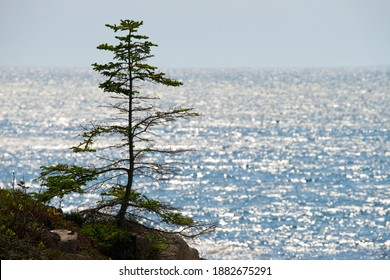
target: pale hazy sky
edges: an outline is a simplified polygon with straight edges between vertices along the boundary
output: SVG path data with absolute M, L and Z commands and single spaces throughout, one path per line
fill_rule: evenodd
M 149 36 L 151 41 L 160 46 L 152 50 L 156 57 L 152 64 L 161 67 L 278 67 L 363 66 L 390 65 L 390 0 L 190 0 L 107 0 L 0 0 L 0 66 L 88 66 L 95 61 L 103 62 L 111 58 L 95 48 L 98 44 L 112 41 L 113 33 L 103 25 L 107 23 L 118 23 L 120 19 L 144 20 L 144 25 L 140 30 L 142 34 Z

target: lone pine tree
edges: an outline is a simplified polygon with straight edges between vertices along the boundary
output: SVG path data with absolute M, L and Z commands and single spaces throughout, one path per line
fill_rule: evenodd
M 83 140 L 77 146 L 72 148 L 75 153 L 94 153 L 94 158 L 101 165 L 97 166 L 90 164 L 87 168 L 74 165 L 59 164 L 52 166 L 43 166 L 40 179 L 47 190 L 38 196 L 45 202 L 56 196 L 60 197 L 72 192 L 82 193 L 88 190 L 101 190 L 101 195 L 105 197 L 97 205 L 94 210 L 107 212 L 109 210 L 114 213 L 118 227 L 122 227 L 128 217 L 146 221 L 152 216 L 158 217 L 160 223 L 179 226 L 181 234 L 186 235 L 188 230 L 196 229 L 201 232 L 208 231 L 200 223 L 188 217 L 183 216 L 180 211 L 171 206 L 149 198 L 142 194 L 134 187 L 140 178 L 151 178 L 155 180 L 164 180 L 180 171 L 174 161 L 167 162 L 161 159 L 187 151 L 183 149 L 166 148 L 158 143 L 155 127 L 166 125 L 171 122 L 181 119 L 187 119 L 198 116 L 192 108 L 174 107 L 162 110 L 157 107 L 158 98 L 142 90 L 146 82 L 166 86 L 177 87 L 183 84 L 168 77 L 153 66 L 145 62 L 152 57 L 151 48 L 157 46 L 149 41 L 147 36 L 137 34 L 143 21 L 121 20 L 119 25 L 105 25 L 116 33 L 117 45 L 103 44 L 96 47 L 100 50 L 111 52 L 113 56 L 113 61 L 103 64 L 96 63 L 92 65 L 94 69 L 107 79 L 99 87 L 115 101 L 108 106 L 116 113 L 108 120 L 91 123 L 81 134 Z

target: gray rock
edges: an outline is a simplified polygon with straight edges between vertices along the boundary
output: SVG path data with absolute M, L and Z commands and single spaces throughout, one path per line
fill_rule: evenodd
M 59 240 L 56 245 L 53 246 L 57 247 L 60 251 L 68 253 L 73 253 L 77 252 L 78 246 L 78 236 L 77 232 L 70 231 L 65 229 L 57 229 L 55 230 L 51 230 L 50 232 L 57 235 L 59 238 Z
M 165 245 L 164 249 L 160 251 L 151 251 L 150 248 L 153 247 L 152 242 L 149 236 L 137 235 L 135 239 L 135 248 L 136 258 L 141 259 L 150 259 L 173 260 L 200 260 L 199 252 L 195 249 L 190 247 L 183 238 L 178 235 L 170 234 L 162 234 L 161 237 L 164 241 Z
M 180 260 L 199 260 L 200 258 L 199 253 L 195 248 L 191 248 L 184 239 L 177 235 L 173 235 L 168 238 L 168 249 L 166 254 L 165 259 Z

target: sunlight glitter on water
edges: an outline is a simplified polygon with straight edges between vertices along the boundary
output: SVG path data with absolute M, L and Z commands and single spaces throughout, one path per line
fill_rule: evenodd
M 178 91 L 153 87 L 146 89 L 159 95 L 166 106 L 175 104 L 193 107 L 205 116 L 186 123 L 178 123 L 161 130 L 162 140 L 166 143 L 196 150 L 179 157 L 186 163 L 181 174 L 169 183 L 153 184 L 139 182 L 139 188 L 150 196 L 166 201 L 201 220 L 215 221 L 219 226 L 215 234 L 202 237 L 195 245 L 207 259 L 389 259 L 390 219 L 390 110 L 390 68 L 356 68 L 352 69 L 274 69 L 252 70 L 226 69 L 172 70 L 173 75 L 185 83 Z M 40 166 L 63 161 L 80 163 L 83 159 L 75 158 L 68 149 L 76 143 L 81 124 L 106 115 L 98 105 L 104 104 L 104 95 L 97 90 L 98 77 L 86 69 L 4 69 L 1 74 L 0 101 L 2 108 L 0 115 L 0 153 L 2 185 L 9 187 L 13 171 L 29 180 L 37 176 Z M 74 196 L 65 201 L 65 211 L 82 204 L 94 203 L 98 196 L 86 197 Z

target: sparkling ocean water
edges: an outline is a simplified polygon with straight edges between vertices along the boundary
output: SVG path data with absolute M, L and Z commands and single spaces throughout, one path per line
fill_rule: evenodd
M 199 237 L 193 244 L 206 259 L 390 259 L 390 67 L 376 68 L 288 69 L 166 69 L 171 76 L 184 82 L 184 86 L 175 89 L 151 86 L 143 89 L 159 96 L 164 106 L 179 105 L 193 107 L 204 116 L 187 122 L 179 122 L 160 130 L 164 144 L 195 149 L 179 158 L 186 163 L 181 174 L 169 182 L 161 184 L 139 183 L 138 187 L 150 197 L 168 202 L 200 220 L 217 222 L 218 227 L 215 233 Z M 10 188 L 14 171 L 17 181 L 24 177 L 30 186 L 39 173 L 39 166 L 62 162 L 74 162 L 74 157 L 69 148 L 79 142 L 77 135 L 81 130 L 80 125 L 102 117 L 107 112 L 99 106 L 110 100 L 98 88 L 100 77 L 89 69 L 33 68 L 0 68 L 0 186 Z M 92 195 L 82 197 L 74 195 L 66 199 L 64 210 L 70 210 L 78 206 L 93 203 L 96 197 Z

